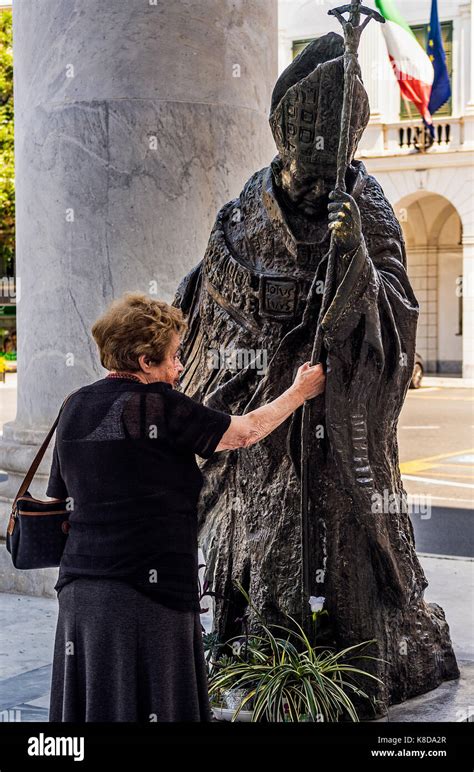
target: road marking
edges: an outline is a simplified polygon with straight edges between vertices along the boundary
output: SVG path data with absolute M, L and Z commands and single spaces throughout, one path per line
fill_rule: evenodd
M 473 504 L 473 499 L 453 498 L 453 496 L 447 497 L 436 495 L 431 494 L 430 498 L 433 500 L 444 501 L 448 501 L 454 504 L 463 503 Z M 455 509 L 461 509 L 456 507 L 452 507 Z
M 460 455 L 453 457 L 452 456 L 452 460 L 456 461 L 461 464 L 474 464 L 474 454 L 460 454 Z
M 436 455 L 419 459 L 414 459 L 400 464 L 400 471 L 403 473 L 409 474 L 426 471 L 433 468 L 436 462 L 447 459 L 451 459 L 457 456 L 461 456 L 474 453 L 474 448 L 469 448 L 464 450 L 458 450 L 454 452 Z
M 448 478 L 461 479 L 465 479 L 474 480 L 474 474 L 466 474 L 456 473 L 456 474 L 445 472 L 443 467 L 442 470 L 435 468 L 431 471 L 424 472 L 429 475 L 435 475 L 442 474 L 443 477 Z
M 440 429 L 440 426 L 434 425 L 414 426 L 409 425 L 405 426 L 400 427 L 404 429 L 417 430 L 436 430 Z
M 465 472 L 465 467 L 470 465 L 474 462 L 460 461 L 457 462 L 459 463 L 454 463 L 444 462 L 441 464 L 437 464 L 436 467 L 450 468 L 461 469 Z
M 449 486 L 453 487 L 473 489 L 474 491 L 474 484 L 466 483 L 457 483 L 446 480 L 439 479 L 435 478 L 429 478 L 417 476 L 412 475 L 402 474 L 402 480 L 410 480 L 432 484 Z
M 454 401 L 452 400 L 459 401 L 467 401 L 471 402 L 474 401 L 474 397 L 461 397 L 456 395 L 452 396 L 444 396 L 432 395 L 434 396 L 426 395 L 418 395 L 419 398 L 423 397 L 425 399 L 439 400 Z
M 465 556 L 449 555 L 433 553 L 425 553 L 417 551 L 417 555 L 423 558 L 427 557 L 428 558 L 436 558 L 452 560 L 457 560 L 473 562 L 474 558 Z

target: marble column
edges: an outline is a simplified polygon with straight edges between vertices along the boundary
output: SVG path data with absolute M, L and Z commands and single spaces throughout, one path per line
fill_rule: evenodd
M 139 290 L 169 302 L 181 277 L 202 258 L 217 208 L 235 195 L 252 172 L 269 163 L 275 151 L 267 119 L 273 85 L 277 76 L 277 0 L 260 0 L 244 4 L 229 0 L 111 0 L 44 0 L 40 3 L 14 0 L 15 132 L 17 202 L 18 352 L 18 407 L 15 421 L 6 424 L 0 447 L 0 466 L 10 477 L 0 488 L 0 512 L 3 537 L 12 500 L 66 393 L 104 375 L 89 328 L 111 300 L 126 290 Z M 2 543 L 0 550 L 0 588 L 51 595 L 57 569 L 16 572 Z M 29 491 L 44 498 L 53 443 Z

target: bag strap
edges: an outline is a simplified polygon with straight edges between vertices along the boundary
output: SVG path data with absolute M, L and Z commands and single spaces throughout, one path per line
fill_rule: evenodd
M 47 448 L 58 423 L 62 411 L 66 402 L 78 389 L 76 389 L 68 395 L 64 400 L 57 416 L 47 435 L 35 456 L 14 499 L 12 507 L 12 512 L 14 511 L 17 499 L 24 495 L 28 488 L 35 474 Z

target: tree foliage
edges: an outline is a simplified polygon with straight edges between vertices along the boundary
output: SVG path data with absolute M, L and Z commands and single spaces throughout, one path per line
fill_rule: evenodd
M 13 110 L 13 62 L 12 39 L 12 14 L 10 10 L 0 11 L 0 170 L 0 269 L 3 275 L 14 275 L 15 220 L 14 165 L 14 133 Z

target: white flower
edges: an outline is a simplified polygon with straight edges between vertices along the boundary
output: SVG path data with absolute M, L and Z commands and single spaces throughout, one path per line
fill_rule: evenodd
M 309 600 L 312 612 L 318 612 L 322 610 L 325 601 L 325 597 L 320 596 L 316 597 L 317 596 L 311 596 Z
M 242 643 L 238 641 L 234 641 L 232 644 L 232 646 L 233 654 L 238 656 L 240 654 L 241 646 L 242 648 Z

